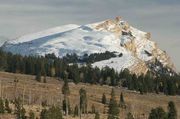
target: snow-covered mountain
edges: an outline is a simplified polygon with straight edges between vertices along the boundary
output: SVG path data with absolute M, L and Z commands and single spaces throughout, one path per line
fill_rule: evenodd
M 167 67 L 167 71 L 175 71 L 175 68 L 168 55 L 157 47 L 156 43 L 151 40 L 151 34 L 146 32 L 141 31 L 131 26 L 125 21 L 120 18 L 122 17 L 117 17 L 114 19 L 86 25 L 81 25 L 71 24 L 50 29 L 36 33 L 28 35 L 23 36 L 17 39 L 6 42 L 2 47 L 6 51 L 11 52 L 15 54 L 30 55 L 43 55 L 53 53 L 57 56 L 62 57 L 67 54 L 75 53 L 80 56 L 87 54 L 98 53 L 102 53 L 106 51 L 114 52 L 124 54 L 120 57 L 117 57 L 101 61 L 96 62 L 91 65 L 96 66 L 102 68 L 108 66 L 118 71 L 127 68 L 132 72 L 138 73 L 146 73 L 150 69 L 156 71 L 162 70 L 162 67 Z

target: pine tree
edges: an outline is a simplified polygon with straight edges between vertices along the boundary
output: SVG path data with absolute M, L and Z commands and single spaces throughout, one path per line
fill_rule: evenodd
M 62 93 L 64 94 L 64 98 L 66 106 L 66 111 L 65 112 L 67 117 L 68 113 L 68 109 L 69 111 L 68 106 L 68 97 L 70 93 L 68 82 L 68 76 L 66 73 L 64 80 L 64 84 L 62 88 Z
M 0 71 L 2 71 L 6 70 L 8 65 L 7 64 L 7 59 L 6 55 L 2 50 L 0 47 Z
M 87 113 L 87 98 L 86 89 L 85 91 L 82 87 L 79 92 L 80 96 L 80 115 L 81 117 L 81 113 Z
M 26 111 L 24 107 L 22 107 L 21 114 L 21 118 L 19 119 L 26 119 L 26 115 L 25 117 Z
M 71 107 L 70 106 L 69 100 L 67 101 L 67 104 L 66 104 L 66 100 L 63 100 L 63 111 L 66 112 L 66 109 L 68 109 L 68 114 L 71 114 Z M 69 106 L 66 108 L 66 106 Z M 67 105 L 67 104 L 69 104 Z
M 44 75 L 43 82 L 43 83 L 47 83 L 46 75 Z
M 5 102 L 1 99 L 3 98 L 0 98 L 0 112 L 1 114 L 5 112 L 4 103 Z
M 50 108 L 49 109 L 47 112 L 47 118 L 44 119 L 63 119 L 61 111 L 62 110 L 58 107 L 53 106 Z
M 78 105 L 76 105 L 74 109 L 74 117 L 79 116 L 79 112 Z
M 15 100 L 17 96 L 17 87 L 19 80 L 18 81 L 17 77 L 15 77 L 14 82 L 14 96 Z
M 96 112 L 95 115 L 95 119 L 100 119 L 100 116 L 99 112 Z
M 102 104 L 106 104 L 106 97 L 105 93 L 103 93 L 102 100 Z
M 125 103 L 122 91 L 121 93 L 120 98 L 120 103 Z
M 21 118 L 21 107 L 20 100 L 19 99 L 15 99 L 15 103 L 14 101 L 15 105 L 15 113 L 17 117 L 17 118 Z
M 9 102 L 6 98 L 5 103 L 5 110 L 9 113 L 13 112 L 12 111 L 12 110 L 9 106 Z
M 31 110 L 30 109 L 29 115 L 29 119 L 35 119 L 35 115 L 33 111 Z
M 159 107 L 151 110 L 150 114 L 148 119 L 167 119 L 166 117 L 166 112 L 163 109 L 162 107 Z M 168 119 L 170 119 L 168 118 Z
M 133 115 L 129 112 L 127 115 L 128 116 L 124 119 L 134 119 Z
M 125 108 L 126 107 L 125 104 L 123 93 L 121 92 L 120 96 L 120 100 L 119 105 L 121 108 Z
M 47 110 L 48 109 L 44 109 L 41 111 L 40 118 L 41 119 L 63 119 L 62 115 L 61 110 L 59 107 L 53 106 L 51 107 Z
M 20 99 L 19 98 L 14 100 L 16 101 L 14 102 L 15 104 L 15 113 L 18 119 L 26 119 L 25 112 L 26 114 L 26 110 L 24 109 Z
M 47 119 L 48 118 L 47 115 L 48 112 L 47 109 L 43 109 L 40 114 L 40 119 Z
M 174 102 L 170 101 L 168 104 L 168 119 L 177 119 L 177 113 L 176 108 Z
M 35 77 L 36 81 L 41 82 L 41 75 L 40 70 L 36 75 L 36 79 Z
M 115 98 L 115 92 L 113 88 L 111 92 L 111 97 L 109 105 L 108 118 L 109 119 L 119 119 L 119 108 Z
M 167 89 L 168 95 L 175 95 L 176 93 L 176 84 L 172 79 L 168 79 L 167 82 Z
M 70 114 L 72 114 L 72 110 L 70 105 L 70 101 L 68 99 L 68 114 L 72 115 Z
M 42 101 L 41 105 L 42 107 L 46 107 L 48 104 L 47 105 L 47 100 L 43 100 L 45 101 Z
M 62 108 L 63 112 L 66 112 L 66 101 L 64 99 L 62 102 Z
M 93 104 L 91 108 L 91 113 L 95 114 L 96 110 L 94 104 Z

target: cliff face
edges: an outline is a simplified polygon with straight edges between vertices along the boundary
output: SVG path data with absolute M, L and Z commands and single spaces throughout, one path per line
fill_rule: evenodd
M 116 17 L 116 18 L 112 20 L 108 20 L 101 23 L 95 26 L 95 29 L 99 31 L 105 31 L 113 33 L 116 37 L 116 38 L 120 38 L 120 45 L 126 49 L 127 50 L 131 52 L 133 56 L 137 58 L 137 62 L 133 65 L 131 66 L 130 71 L 137 74 L 145 73 L 152 68 L 150 65 L 150 64 L 154 64 L 158 61 L 162 65 L 161 68 L 163 68 L 165 67 L 170 70 L 174 71 L 176 70 L 175 67 L 170 58 L 165 51 L 160 50 L 157 45 L 154 41 L 151 40 L 151 33 L 147 32 L 143 32 L 136 29 L 131 26 L 126 22 L 121 19 L 121 17 Z M 158 65 L 157 67 L 153 67 L 156 68 L 160 68 Z
M 5 43 L 2 48 L 6 51 L 11 52 L 15 54 L 28 55 L 43 55 L 53 53 L 58 57 L 62 57 L 68 54 L 76 53 L 77 55 L 82 56 L 85 54 L 100 53 L 108 51 L 118 53 L 116 54 L 121 54 L 123 56 L 100 61 L 91 65 L 101 68 L 108 66 L 115 69 L 116 71 L 120 71 L 127 68 L 133 73 L 139 74 L 146 73 L 149 69 L 155 73 L 167 73 L 171 74 L 175 72 L 175 68 L 169 56 L 164 51 L 160 50 L 155 42 L 151 38 L 151 33 L 141 31 L 133 27 L 127 22 L 121 19 L 121 17 L 116 17 L 115 19 L 111 19 L 104 21 L 96 23 L 85 25 L 79 25 L 71 24 L 50 29 L 29 35 L 23 36 L 19 38 Z

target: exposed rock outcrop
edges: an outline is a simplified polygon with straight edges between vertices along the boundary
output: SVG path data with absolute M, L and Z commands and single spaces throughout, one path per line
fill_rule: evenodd
M 138 62 L 131 67 L 131 72 L 138 73 L 136 74 L 145 73 L 149 70 L 150 70 L 148 66 L 149 63 L 155 63 L 156 61 L 157 60 L 163 64 L 163 67 L 167 67 L 175 71 L 175 67 L 167 53 L 159 49 L 156 43 L 154 43 L 151 39 L 151 33 L 149 32 L 143 32 L 139 33 L 142 34 L 139 36 L 133 35 L 132 32 L 135 32 L 133 27 L 128 24 L 127 22 L 122 20 L 121 17 L 117 17 L 113 20 L 108 20 L 96 26 L 96 29 L 99 30 L 110 32 L 114 33 L 117 37 L 121 37 L 121 41 L 120 45 L 132 53 L 138 60 Z M 144 63 L 144 59 L 142 59 L 142 57 L 147 57 L 146 61 Z M 144 54 L 141 53 L 145 52 L 144 53 Z M 149 42 L 149 47 L 148 45 Z M 139 37 L 141 38 L 138 38 Z M 148 56 L 145 56 L 146 55 Z

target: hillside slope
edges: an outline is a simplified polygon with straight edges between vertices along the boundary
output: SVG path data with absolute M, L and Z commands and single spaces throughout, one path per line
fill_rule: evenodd
M 36 76 L 17 74 L 4 72 L 0 72 L 0 81 L 2 86 L 1 87 L 2 91 L 1 92 L 1 96 L 6 99 L 6 98 L 10 100 L 14 98 L 14 79 L 16 79 L 20 82 L 17 83 L 17 95 L 22 98 L 24 91 L 25 97 L 24 101 L 27 115 L 30 110 L 32 110 L 35 112 L 37 116 L 39 115 L 41 108 L 42 110 L 41 103 L 46 100 L 48 105 L 52 105 L 59 104 L 60 101 L 62 105 L 62 100 L 64 96 L 62 94 L 62 90 L 63 82 L 51 77 L 47 77 L 47 83 L 41 83 L 34 80 Z M 125 102 L 127 104 L 127 108 L 125 109 L 120 109 L 120 117 L 121 119 L 125 119 L 126 113 L 131 112 L 135 117 L 135 119 L 147 119 L 151 109 L 154 108 L 161 106 L 162 107 L 166 110 L 167 109 L 167 105 L 169 101 L 173 101 L 175 104 L 177 109 L 178 119 L 180 118 L 180 96 L 168 96 L 161 94 L 154 94 L 150 93 L 142 95 L 138 92 L 128 90 L 123 88 L 117 87 L 115 87 L 116 100 L 119 101 L 119 99 L 121 92 L 122 92 L 124 96 Z M 79 105 L 79 91 L 82 87 L 83 88 L 87 91 L 88 103 L 88 111 L 91 111 L 91 108 L 93 104 L 100 113 L 101 119 L 106 119 L 107 117 L 107 112 L 104 115 L 104 107 L 106 111 L 107 111 L 108 107 L 102 104 L 101 100 L 103 93 L 105 93 L 108 102 L 110 100 L 110 96 L 112 87 L 111 86 L 103 85 L 104 86 L 97 85 L 93 85 L 81 83 L 77 84 L 71 83 L 69 83 L 70 93 L 69 97 L 70 101 L 71 108 L 74 109 L 75 105 Z M 94 115 L 92 114 L 88 114 L 90 115 L 86 115 L 85 119 L 94 119 Z M 74 118 L 72 117 L 67 118 L 70 119 L 79 119 L 79 117 Z M 3 119 L 11 119 L 9 118 L 5 118 L 0 116 Z M 10 118 L 13 119 L 15 118 Z

